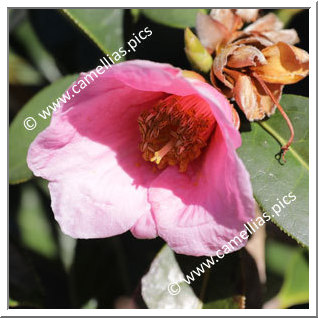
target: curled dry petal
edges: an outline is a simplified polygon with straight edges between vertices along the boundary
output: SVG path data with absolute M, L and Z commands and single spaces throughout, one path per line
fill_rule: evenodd
M 267 64 L 253 67 L 251 67 L 251 70 L 255 71 L 264 81 L 269 83 L 284 84 L 291 84 L 295 83 L 299 81 L 308 75 L 309 69 L 309 56 L 307 52 L 301 49 L 294 46 L 289 45 L 283 42 L 278 42 L 277 44 L 273 45 L 262 50 L 262 54 L 263 53 L 268 63 Z
M 223 70 L 225 66 L 226 66 L 228 61 L 228 57 L 232 54 L 241 46 L 235 45 L 229 45 L 227 46 L 221 50 L 220 54 L 218 54 L 214 60 L 212 67 L 213 67 L 213 71 L 216 77 L 223 83 L 228 87 L 232 89 L 234 84 L 230 82 L 225 76 Z
M 213 86 L 220 92 L 228 98 L 232 98 L 233 96 L 232 88 L 230 88 L 225 85 L 216 77 L 214 73 L 213 68 L 212 68 L 210 72 L 210 79 Z
M 274 45 L 273 44 L 273 42 L 263 36 L 253 35 L 253 33 L 246 33 L 245 35 L 246 37 L 241 38 L 235 41 L 234 44 L 239 45 L 239 44 L 252 45 L 258 48 L 258 49 L 262 49 L 268 46 Z
M 258 81 L 252 79 L 255 86 L 256 86 L 259 100 L 259 104 L 266 116 L 271 117 L 269 116 L 273 115 L 276 109 L 276 105 L 275 104 L 271 98 L 264 90 L 260 85 Z M 278 84 L 267 83 L 267 86 L 277 101 L 279 101 L 281 97 L 284 85 Z
M 250 77 L 245 75 L 240 75 L 237 80 L 233 91 L 234 97 L 237 103 L 244 113 L 247 119 L 251 121 L 258 119 L 261 119 L 265 117 L 265 113 L 263 111 L 259 106 L 257 95 L 257 91 L 255 85 L 254 86 Z
M 297 33 L 295 29 L 283 29 L 285 30 L 271 31 L 263 32 L 262 35 L 266 37 L 271 41 L 274 43 L 280 42 L 281 41 L 291 45 L 295 44 L 299 42 L 299 38 Z
M 237 9 L 235 13 L 243 19 L 243 21 L 248 22 L 252 22 L 256 20 L 258 16 L 258 13 L 259 9 Z
M 268 14 L 258 19 L 253 23 L 245 28 L 244 31 L 249 32 L 254 31 L 258 32 L 275 31 L 279 30 L 283 28 L 283 24 L 278 18 L 275 14 L 271 13 Z
M 255 66 L 261 64 L 261 65 L 266 64 L 266 60 L 262 52 L 255 47 L 251 46 L 240 46 L 228 57 L 227 66 L 234 68 L 239 68 L 251 66 Z
M 215 49 L 218 43 L 220 43 L 227 34 L 228 32 L 226 28 L 219 22 L 213 19 L 208 15 L 199 12 L 197 15 L 196 24 L 196 30 L 199 38 L 203 46 L 209 50 L 211 54 Z
M 233 92 L 236 101 L 246 116 L 249 121 L 260 120 L 267 116 L 271 116 L 275 111 L 276 107 L 271 99 L 262 88 L 257 81 L 246 75 L 241 75 L 237 78 Z M 268 84 L 268 87 L 277 100 L 279 100 L 281 96 L 283 85 L 275 84 Z

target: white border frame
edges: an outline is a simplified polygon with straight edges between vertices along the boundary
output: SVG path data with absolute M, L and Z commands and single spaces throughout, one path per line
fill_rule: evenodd
M 176 309 L 172 310 L 152 309 L 145 310 L 141 309 L 130 310 L 118 309 L 7 309 L 8 290 L 7 285 L 8 262 L 3 261 L 6 257 L 2 257 L 1 267 L 0 312 L 1 316 L 108 316 L 120 316 L 124 315 L 135 316 L 158 316 L 162 315 L 179 316 L 224 316 L 228 315 L 243 316 L 309 316 L 316 315 L 316 195 L 316 72 L 316 15 L 317 5 L 315 1 L 302 0 L 298 4 L 303 8 L 309 8 L 309 44 L 310 62 L 309 103 L 310 107 L 309 126 L 310 139 L 309 156 L 310 177 L 309 182 L 309 206 L 310 210 L 309 221 L 310 255 L 309 259 L 310 281 L 310 292 L 309 309 L 254 309 L 244 310 L 234 309 L 230 310 L 214 309 L 197 310 L 193 309 Z M 7 67 L 8 52 L 7 7 L 24 7 L 26 3 L 21 0 L 5 1 L 5 6 L 1 6 L 1 31 L 2 43 L 7 42 L 7 50 L 1 49 L 0 54 L 3 73 L 2 77 L 1 96 L 6 96 L 7 106 L 9 96 L 8 92 Z M 8 255 L 8 220 L 5 211 L 8 207 L 8 157 L 1 156 L 2 180 L 1 191 L 2 202 L 7 202 L 1 214 L 1 249 L 2 255 Z M 82 7 L 79 2 L 74 0 L 56 0 L 48 4 L 38 0 L 29 0 L 27 8 L 38 7 L 51 8 Z M 159 2 L 163 8 L 183 6 L 187 4 L 194 7 L 209 8 L 213 5 L 213 1 L 204 0 L 188 3 L 177 1 L 163 0 Z M 8 122 L 7 107 L 0 107 L 0 117 L 3 122 L 0 128 L 1 146 L 8 145 Z M 130 1 L 125 0 L 117 4 L 124 8 L 151 7 L 153 3 L 143 0 Z M 241 2 L 222 0 L 223 7 L 235 8 L 238 4 L 242 7 L 253 8 L 255 4 L 260 4 L 253 1 L 241 0 Z M 288 7 L 294 2 L 288 1 L 266 0 L 266 6 L 260 8 L 279 8 Z M 105 1 L 90 0 L 89 7 L 105 7 Z

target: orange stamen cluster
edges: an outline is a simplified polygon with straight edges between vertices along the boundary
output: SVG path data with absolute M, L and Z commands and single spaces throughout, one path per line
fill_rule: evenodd
M 209 138 L 215 126 L 215 120 L 209 106 L 206 102 L 196 95 L 183 96 L 172 95 L 160 101 L 152 108 L 141 113 L 138 119 L 139 128 L 141 133 L 141 138 L 140 149 L 143 154 L 143 158 L 147 161 L 155 162 L 160 170 L 170 165 L 179 165 L 180 172 L 186 172 L 188 164 L 199 156 L 206 145 Z

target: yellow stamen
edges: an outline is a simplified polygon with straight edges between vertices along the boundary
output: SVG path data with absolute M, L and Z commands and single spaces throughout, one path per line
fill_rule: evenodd
M 155 152 L 153 157 L 149 160 L 152 162 L 156 161 L 156 164 L 159 164 L 162 159 L 174 146 L 176 141 L 173 139 L 172 138 L 169 142 L 158 151 Z

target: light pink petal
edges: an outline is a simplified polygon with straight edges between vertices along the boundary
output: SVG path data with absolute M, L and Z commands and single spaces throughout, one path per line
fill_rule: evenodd
M 223 133 L 227 133 L 231 135 L 231 139 L 236 148 L 241 144 L 240 134 L 237 132 L 232 123 L 232 108 L 227 99 L 210 85 L 201 81 L 183 77 L 181 70 L 173 68 L 169 65 L 137 60 L 137 61 L 128 62 L 119 64 L 117 67 L 109 71 L 109 75 L 113 71 L 116 79 L 137 90 L 160 92 L 182 96 L 195 94 L 199 94 L 202 98 L 206 99 L 210 104 L 213 99 L 213 114 L 217 119 L 220 125 L 224 126 Z
M 147 212 L 147 213 L 141 216 L 134 225 L 131 229 L 132 234 L 137 238 L 144 239 L 149 239 L 154 238 L 158 236 L 156 223 L 155 222 L 151 213 L 152 212 Z
M 251 22 L 256 20 L 258 16 L 258 13 L 259 9 L 238 9 L 234 12 L 238 15 L 243 19 L 243 21 L 247 22 Z
M 241 145 L 239 135 L 232 123 L 229 123 L 221 109 L 220 105 L 226 106 L 226 99 L 208 85 L 197 83 L 196 88 L 200 94 L 209 104 L 218 124 L 215 132 L 211 137 L 211 141 L 205 154 L 191 164 L 190 164 L 188 172 L 181 174 L 176 167 L 167 167 L 152 183 L 149 192 L 149 197 L 152 207 L 152 214 L 157 226 L 158 233 L 176 252 L 191 255 L 215 255 L 216 251 L 225 243 L 232 239 L 244 229 L 243 224 L 254 216 L 254 201 L 248 173 L 234 150 Z M 243 242 L 234 248 L 240 248 L 247 243 Z M 231 106 L 228 113 L 232 116 Z
M 159 174 L 154 173 L 151 165 L 143 160 L 138 145 L 140 139 L 137 118 L 142 110 L 152 106 L 167 94 L 187 95 L 199 92 L 197 86 L 205 89 L 208 96 L 216 92 L 209 85 L 198 81 L 191 81 L 183 77 L 181 71 L 168 65 L 144 61 L 134 61 L 119 64 L 107 71 L 68 102 L 53 116 L 50 126 L 41 133 L 30 146 L 27 160 L 30 168 L 36 176 L 40 176 L 50 181 L 49 187 L 51 192 L 53 212 L 63 231 L 73 237 L 88 238 L 105 237 L 121 233 L 131 228 L 135 235 L 141 237 L 154 237 L 156 233 L 155 224 L 151 218 L 151 209 L 148 199 L 148 189 L 150 184 Z M 240 138 L 231 121 L 231 111 L 221 94 L 216 93 L 215 98 L 216 111 L 225 129 L 225 133 L 232 136 L 233 144 L 240 144 Z M 84 78 L 88 74 L 82 74 L 77 83 Z M 73 91 L 69 90 L 71 96 Z
M 242 26 L 242 21 L 239 16 L 235 15 L 231 9 L 212 9 L 210 13 L 212 20 L 216 21 L 222 24 L 226 28 L 228 32 L 231 32 L 238 29 Z
M 254 213 L 254 204 L 249 177 L 241 161 L 237 156 L 230 140 L 223 136 L 220 128 L 217 128 L 205 156 L 196 163 L 197 167 L 193 165 L 186 174 L 180 174 L 176 168 L 172 167 L 167 168 L 153 183 L 150 192 L 149 198 L 153 208 L 153 213 L 157 226 L 159 235 L 178 253 L 199 256 L 205 255 L 209 256 L 216 255 L 217 250 L 221 249 L 223 245 L 230 241 L 244 229 L 244 223 L 251 219 Z M 234 245 L 234 250 L 239 249 L 247 243 L 243 240 L 238 246 Z
M 271 31 L 275 31 L 279 30 L 283 28 L 283 24 L 274 13 L 268 13 L 268 14 L 258 19 L 253 23 L 248 26 L 244 29 L 245 32 L 249 32 L 253 31 L 260 32 Z
M 196 25 L 196 30 L 199 38 L 203 46 L 207 48 L 211 54 L 215 50 L 217 45 L 229 34 L 225 26 L 221 23 L 213 19 L 209 16 L 200 12 L 197 14 Z
M 56 218 L 64 232 L 74 237 L 85 238 L 103 237 L 119 234 L 126 231 L 144 214 L 150 210 L 150 206 L 147 200 L 147 186 L 156 176 L 142 158 L 138 147 L 139 135 L 137 119 L 142 109 L 153 104 L 162 94 L 136 91 L 117 81 L 112 81 L 113 87 L 108 87 L 107 83 L 103 83 L 104 92 L 98 91 L 102 88 L 97 83 L 86 88 L 64 108 L 54 116 L 50 126 L 38 136 L 29 149 L 28 164 L 35 175 L 48 179 L 52 202 L 52 207 Z
M 274 31 L 263 32 L 262 35 L 266 37 L 271 41 L 274 43 L 281 42 L 279 41 L 284 42 L 291 45 L 295 44 L 299 42 L 299 38 L 297 33 L 296 30 L 292 29 L 286 29 L 282 30 Z

